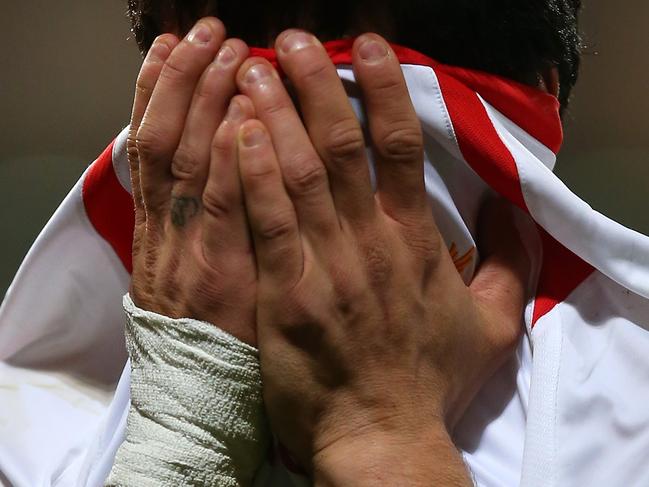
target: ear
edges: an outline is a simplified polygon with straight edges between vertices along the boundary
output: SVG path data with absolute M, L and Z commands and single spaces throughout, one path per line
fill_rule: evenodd
M 539 81 L 539 88 L 548 93 L 558 98 L 560 89 L 559 75 L 558 70 L 556 66 L 552 66 L 545 69 L 541 74 Z

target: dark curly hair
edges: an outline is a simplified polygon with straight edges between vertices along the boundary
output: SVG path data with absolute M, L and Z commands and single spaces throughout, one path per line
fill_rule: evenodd
M 389 40 L 417 50 L 442 62 L 490 72 L 527 84 L 536 85 L 542 72 L 550 66 L 557 66 L 560 82 L 559 102 L 565 107 L 572 89 L 577 80 L 580 58 L 580 39 L 577 22 L 582 0 L 383 0 L 393 22 L 394 35 Z M 238 37 L 250 44 L 264 46 L 283 30 L 290 27 L 304 28 L 324 39 L 343 38 L 358 21 L 358 17 L 374 10 L 378 0 L 128 0 L 128 11 L 135 37 L 143 54 L 148 50 L 156 36 L 175 27 L 185 33 L 201 16 L 212 15 L 219 17 L 228 28 L 228 35 Z

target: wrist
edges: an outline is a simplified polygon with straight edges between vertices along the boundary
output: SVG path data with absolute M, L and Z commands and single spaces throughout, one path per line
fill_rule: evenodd
M 354 486 L 359 487 L 381 485 L 404 486 L 414 487 L 431 485 L 468 486 L 472 485 L 461 456 L 452 441 L 444 423 L 437 419 L 414 433 L 406 431 L 387 431 L 373 432 L 342 439 L 315 454 L 312 462 L 314 483 L 316 487 L 339 487 Z

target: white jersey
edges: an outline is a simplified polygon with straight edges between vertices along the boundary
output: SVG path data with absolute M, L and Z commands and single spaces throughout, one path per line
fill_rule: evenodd
M 609 220 L 577 197 L 551 172 L 563 137 L 557 100 L 541 91 L 484 73 L 441 65 L 409 49 L 395 46 L 425 135 L 425 180 L 434 215 L 464 280 L 469 283 L 479 262 L 474 239 L 479 208 L 488 192 L 503 195 L 531 217 L 529 225 L 521 224 L 536 267 L 523 320 L 526 330 L 516 356 L 486 384 L 461 422 L 454 436 L 480 486 L 649 486 L 649 316 L 649 238 Z M 0 481 L 16 486 L 102 486 L 123 437 L 129 402 L 129 371 L 124 343 L 121 298 L 128 291 L 133 220 L 124 131 L 83 175 L 32 246 L 0 309 Z M 303 485 L 305 481 L 280 450 L 260 474 L 258 485 Z M 351 67 L 351 40 L 325 44 L 342 77 L 349 81 L 350 98 L 362 120 L 363 114 Z M 275 61 L 273 51 L 257 49 L 253 53 Z

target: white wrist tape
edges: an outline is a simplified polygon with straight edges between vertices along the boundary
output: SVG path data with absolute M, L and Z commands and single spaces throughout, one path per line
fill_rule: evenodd
M 127 315 L 126 340 L 131 362 L 131 405 L 127 422 L 126 441 L 120 446 L 107 486 L 171 486 L 194 485 L 224 487 L 250 485 L 257 470 L 265 458 L 270 437 L 263 409 L 260 369 L 257 350 L 245 344 L 211 324 L 190 319 L 172 319 L 137 308 L 127 294 L 123 303 Z

